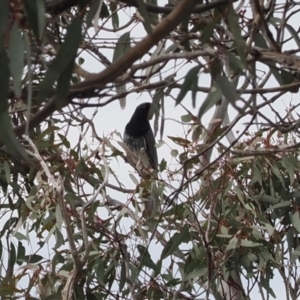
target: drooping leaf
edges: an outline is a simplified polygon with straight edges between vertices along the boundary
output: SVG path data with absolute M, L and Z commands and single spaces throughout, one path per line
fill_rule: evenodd
M 293 38 L 298 47 L 299 49 L 300 47 L 300 40 L 299 35 L 294 28 L 294 27 L 287 23 L 285 25 L 286 28 L 289 32 Z
M 17 139 L 12 126 L 11 120 L 9 116 L 8 109 L 8 104 L 7 100 L 9 87 L 9 77 L 10 75 L 8 62 L 9 62 L 5 48 L 0 49 L 0 92 L 1 90 L 0 97 L 0 140 L 5 144 L 6 148 L 6 152 L 18 160 L 25 160 L 31 162 L 27 154 L 22 146 Z
M 21 97 L 22 79 L 24 64 L 24 41 L 21 35 L 18 27 L 16 21 L 11 28 L 8 51 L 9 55 L 10 70 L 12 78 L 13 78 L 13 86 L 16 97 Z
M 143 19 L 142 21 L 143 21 L 142 23 L 147 33 L 150 35 L 152 32 L 151 22 L 149 13 L 145 4 L 144 1 L 138 0 L 137 3 L 139 11 Z
M 234 43 L 235 45 L 241 61 L 245 69 L 247 66 L 246 58 L 247 52 L 247 47 L 245 42 L 243 38 L 242 37 L 241 30 L 239 24 L 239 17 L 233 8 L 232 3 L 231 5 L 228 17 L 229 26 L 234 38 Z
M 60 108 L 67 104 L 67 96 L 69 89 L 73 72 L 75 63 L 75 59 L 72 59 L 65 68 L 59 75 L 57 82 L 56 94 L 56 98 L 57 108 Z
M 189 71 L 186 76 L 181 89 L 177 97 L 176 101 L 176 105 L 177 105 L 182 102 L 182 101 L 185 97 L 188 91 L 192 91 L 194 90 L 195 91 L 195 86 L 197 89 L 198 85 L 198 74 L 202 66 L 198 66 L 194 67 L 190 70 Z M 193 107 L 195 103 L 195 92 L 194 92 L 193 97 Z
M 136 259 L 138 259 L 141 267 L 145 266 L 154 270 L 155 271 L 156 271 L 158 266 L 154 262 L 151 258 L 149 251 L 145 247 L 141 245 L 137 245 L 137 251 L 138 249 L 140 256 Z
M 211 91 L 210 92 L 207 96 L 200 108 L 199 110 L 198 117 L 201 122 L 201 120 L 203 115 L 210 109 L 219 101 L 220 101 L 222 97 L 222 93 L 220 89 L 221 88 L 212 87 Z
M 115 30 L 119 28 L 119 18 L 117 13 L 118 9 L 117 11 L 117 6 L 115 2 L 109 2 L 109 6 L 111 13 L 111 17 L 112 25 Z
M 184 226 L 180 231 L 181 232 L 176 232 L 167 243 L 164 248 L 161 255 L 161 260 L 162 260 L 170 255 L 172 255 L 178 248 L 180 244 L 189 242 L 190 240 L 189 230 L 188 226 Z
M 24 0 L 24 5 L 27 16 L 31 25 L 33 31 L 38 41 L 40 39 L 44 30 L 45 24 L 45 10 L 44 1 L 34 0 Z
M 201 32 L 200 40 L 204 43 L 208 42 L 209 40 L 212 36 L 213 32 L 216 27 L 217 22 L 218 24 L 218 20 L 216 17 L 213 21 L 208 24 L 206 24 Z
M 297 210 L 292 216 L 292 223 L 295 229 L 300 233 L 300 220 L 299 213 Z
M 218 75 L 217 75 L 215 83 L 216 85 L 220 90 L 223 95 L 224 95 L 228 102 L 233 103 L 234 103 L 238 100 L 238 96 L 233 85 L 228 79 L 226 76 Z
M 39 91 L 37 97 L 37 102 L 42 103 L 50 93 L 53 88 L 53 85 L 55 81 L 59 76 L 66 68 L 70 67 L 71 62 L 75 59 L 77 52 L 78 46 L 82 38 L 81 27 L 82 23 L 82 19 L 78 17 L 75 17 L 67 29 L 66 37 L 64 42 L 60 48 L 56 56 L 51 63 L 47 71 L 43 80 L 40 85 Z M 58 104 L 63 105 L 60 101 Z
M 184 147 L 188 147 L 191 143 L 189 140 L 178 137 L 167 136 L 169 137 L 167 138 L 169 138 L 175 143 L 179 145 Z
M 127 90 L 126 85 L 126 83 L 122 84 L 116 83 L 116 86 L 115 84 L 117 95 L 120 97 L 118 97 L 121 109 L 124 109 L 126 106 L 126 94 L 125 94 Z
M 129 50 L 131 49 L 130 42 L 130 32 L 126 32 L 119 38 L 116 46 L 115 49 L 113 56 L 113 61 L 115 61 L 122 56 Z
M 9 11 L 9 0 L 1 0 L 0 3 L 0 40 L 1 38 L 0 44 L 4 43 L 5 33 L 6 35 L 6 30 L 8 30 L 7 23 L 8 25 Z

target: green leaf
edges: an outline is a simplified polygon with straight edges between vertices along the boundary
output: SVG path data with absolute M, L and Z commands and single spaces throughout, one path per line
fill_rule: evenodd
M 0 51 L 0 91 L 1 89 L 0 98 L 0 139 L 6 147 L 6 152 L 12 156 L 16 159 L 21 160 L 25 160 L 31 162 L 27 154 L 22 146 L 17 139 L 12 126 L 11 120 L 9 116 L 7 99 L 9 87 L 9 78 L 10 74 L 9 70 L 8 59 L 6 51 L 3 47 Z
M 202 133 L 202 128 L 200 126 L 196 125 L 195 126 L 192 132 L 192 140 L 193 142 L 198 141 L 199 138 Z
M 285 207 L 291 206 L 291 201 L 289 200 L 285 201 L 283 201 L 278 203 L 278 204 L 273 205 L 268 208 L 268 212 L 269 211 L 280 208 Z
M 119 97 L 118 98 L 120 105 L 121 109 L 124 109 L 126 106 L 126 94 L 125 94 L 127 91 L 126 83 L 122 84 L 117 83 L 115 86 L 116 88 L 116 92 Z
M 70 25 L 68 26 L 65 41 L 60 48 L 56 56 L 51 63 L 40 86 L 40 88 L 37 97 L 37 102 L 42 103 L 46 98 L 49 94 L 53 88 L 53 85 L 55 81 L 61 74 L 66 68 L 70 67 L 70 63 L 75 60 L 76 55 L 79 44 L 82 38 L 81 28 L 82 22 L 81 18 L 76 17 Z
M 99 260 L 96 272 L 97 276 L 98 282 L 103 285 L 104 284 L 104 280 L 105 266 L 104 262 L 101 260 Z
M 233 54 L 232 52 L 228 52 L 227 54 L 230 68 L 234 73 L 240 73 L 240 72 L 244 73 L 244 67 L 240 59 Z
M 294 182 L 294 178 L 295 170 L 294 161 L 293 157 L 285 156 L 285 154 L 282 158 L 282 162 L 281 162 L 286 169 L 289 175 L 290 183 L 291 186 Z
M 126 264 L 124 260 L 123 259 L 121 266 L 120 280 L 119 287 L 119 291 L 121 292 L 126 282 L 127 277 L 126 276 Z
M 24 262 L 27 262 L 26 257 L 25 259 L 26 255 L 25 256 L 26 252 L 25 248 L 21 242 L 19 240 L 18 245 L 17 257 L 17 261 L 18 265 L 20 265 Z
M 13 79 L 13 87 L 16 97 L 21 97 L 22 82 L 22 78 L 24 65 L 24 55 L 25 49 L 24 42 L 19 29 L 16 22 L 15 22 L 12 27 L 10 34 L 10 36 L 8 50 L 10 60 L 10 69 L 11 75 Z
M 129 176 L 135 185 L 138 185 L 139 183 L 139 182 L 134 175 L 130 173 Z
M 293 38 L 298 47 L 299 49 L 300 47 L 300 42 L 299 35 L 294 28 L 295 27 L 293 27 L 287 23 L 285 23 L 285 26 L 286 28 L 289 32 Z
M 118 11 L 118 7 L 117 7 L 116 3 L 112 2 L 109 2 L 109 6 L 111 13 L 111 17 L 112 25 L 115 30 L 119 28 L 119 20 L 117 12 Z
M 258 33 L 256 34 L 254 39 L 255 45 L 256 46 L 257 46 L 264 49 L 269 49 L 268 45 L 265 39 L 260 32 L 256 32 Z
M 221 75 L 217 75 L 215 82 L 216 86 L 226 98 L 228 102 L 232 103 L 236 101 L 239 97 L 237 93 L 235 92 L 235 88 L 231 82 L 229 81 L 227 77 Z
M 157 272 L 157 267 L 158 267 L 153 261 L 148 251 L 145 247 L 141 245 L 137 245 L 137 249 L 139 252 L 140 256 L 136 258 L 138 259 L 136 260 L 140 260 L 140 265 L 141 267 L 145 266 L 149 268 L 155 270 L 153 271 Z
M 154 120 L 154 135 L 156 135 L 159 127 L 158 122 L 159 124 L 159 113 L 160 103 L 164 104 L 164 97 L 165 95 L 162 89 L 159 89 L 155 92 L 149 114 L 149 117 L 152 117 L 153 112 L 155 117 Z M 161 138 L 163 136 L 164 128 L 164 122 L 165 122 L 164 118 L 161 118 L 160 130 L 160 134 Z
M 257 243 L 249 240 L 243 239 L 241 241 L 241 246 L 246 247 L 255 247 L 263 245 L 261 243 Z
M 276 66 L 276 64 L 272 62 L 269 62 L 268 64 L 271 72 L 272 74 L 279 84 L 281 86 L 283 85 L 283 81 L 280 73 L 277 69 Z
M 63 245 L 64 245 L 64 237 L 61 231 L 57 228 L 55 230 L 55 234 L 56 244 L 54 245 L 54 249 L 57 249 Z
M 98 11 L 100 5 L 100 1 L 102 2 L 101 5 L 104 5 L 103 0 L 94 0 L 91 4 L 88 12 L 86 18 L 86 23 L 89 27 L 92 26 L 92 21 L 93 19 L 97 21 L 98 21 L 99 15 L 97 17 L 96 14 Z
M 185 147 L 190 147 L 188 146 L 192 143 L 189 140 L 178 137 L 167 136 L 169 137 L 167 138 L 169 138 L 175 143 L 178 145 Z
M 56 206 L 55 213 L 56 225 L 59 230 L 61 230 L 63 223 L 62 213 L 60 207 L 60 206 L 58 203 Z
M 29 242 L 28 236 L 27 238 L 24 234 L 23 234 L 19 232 L 16 232 L 14 235 L 14 237 L 20 241 L 20 240 L 24 240 L 28 242 Z
M 179 153 L 177 149 L 172 149 L 170 153 L 172 157 L 177 157 Z
M 270 203 L 277 203 L 281 200 L 275 197 L 270 195 L 265 195 L 265 194 L 263 195 L 258 195 L 254 196 L 254 200 L 255 199 L 259 201 Z
M 269 278 L 265 278 L 262 274 L 260 277 L 260 282 L 263 287 L 266 291 L 268 295 L 271 295 L 275 300 L 276 298 L 276 296 L 274 292 L 270 286 L 270 280 Z
M 28 263 L 33 264 L 37 263 L 44 259 L 42 256 L 35 254 L 34 255 L 28 256 Z
M 35 35 L 38 40 L 40 39 L 43 33 L 45 25 L 45 12 L 44 1 L 34 0 L 25 0 L 23 1 L 25 9 L 27 15 L 33 31 Z
M 143 0 L 136 0 L 138 7 L 140 13 L 144 20 L 142 22 L 145 29 L 149 36 L 152 32 L 152 30 L 150 16 L 147 8 Z
M 182 115 L 181 117 L 181 121 L 184 122 L 188 123 L 189 122 L 193 120 L 192 116 L 189 114 L 185 114 L 187 115 Z
M 260 170 L 260 168 L 255 164 L 254 164 L 252 172 L 253 172 L 253 176 L 251 180 L 251 184 L 253 184 L 257 182 L 261 185 L 259 186 L 262 186 L 262 176 Z
M 299 232 L 300 232 L 300 222 L 299 213 L 297 210 L 292 216 L 292 223 L 295 229 Z
M 2 111 L 2 113 L 0 113 L 0 138 L 6 147 L 6 152 L 10 155 L 16 159 L 20 161 L 24 160 L 28 162 L 30 162 L 31 161 L 28 156 L 23 147 L 17 139 L 15 134 L 13 130 L 11 120 L 8 114 L 8 113 L 7 109 L 6 111 Z M 0 101 L 4 101 L 1 98 L 4 98 L 3 97 L 1 93 L 0 99 Z
M 166 169 L 167 163 L 167 161 L 163 158 L 159 166 L 160 172 L 162 172 Z
M 158 14 L 156 13 L 150 13 L 149 11 L 149 23 L 155 25 L 158 23 Z M 158 6 L 157 1 L 158 0 L 147 0 L 145 1 L 147 4 L 151 4 L 157 6 Z
M 126 32 L 120 37 L 117 43 L 113 56 L 113 61 L 115 61 L 122 56 L 129 50 L 131 49 L 130 40 L 130 32 Z
M 198 74 L 202 66 L 196 66 L 189 70 L 189 71 L 185 77 L 184 82 L 180 91 L 177 97 L 176 101 L 176 105 L 177 105 L 182 102 L 182 101 L 185 97 L 188 91 L 192 90 L 193 92 L 194 90 L 193 97 L 193 106 L 195 106 L 195 87 L 198 88 Z
M 196 279 L 202 276 L 207 274 L 208 270 L 207 268 L 202 268 L 200 269 L 196 269 L 194 270 L 185 277 L 184 278 L 185 281 L 187 281 L 191 279 Z
M 13 243 L 10 243 L 9 256 L 8 266 L 8 270 L 6 271 L 11 272 L 12 272 L 14 268 L 14 266 L 16 262 L 16 251 L 15 247 Z
M 233 6 L 231 5 L 229 10 L 229 14 L 227 19 L 229 24 L 229 27 L 234 38 L 234 43 L 235 45 L 241 61 L 245 69 L 247 67 L 246 56 L 247 52 L 247 48 L 245 42 L 242 37 L 241 33 L 241 29 L 239 25 L 239 17 L 235 11 L 234 10 Z
M 232 250 L 236 249 L 238 242 L 238 241 L 237 237 L 234 236 L 229 242 L 229 243 L 226 248 L 226 251 Z
M 4 43 L 4 39 L 7 28 L 7 24 L 9 17 L 9 0 L 1 0 L 0 3 L 0 36 L 1 40 L 0 41 L 0 45 L 2 45 Z
M 208 42 L 212 36 L 213 32 L 216 27 L 216 24 L 218 24 L 218 17 L 211 22 L 210 23 L 205 25 L 201 33 L 200 40 L 204 44 Z
M 67 96 L 69 89 L 74 68 L 75 63 L 75 59 L 73 59 L 60 74 L 58 79 L 57 82 L 56 96 L 55 100 L 57 109 L 64 107 L 67 103 Z
M 5 160 L 3 164 L 4 169 L 5 173 L 5 176 L 7 183 L 10 183 L 10 167 L 7 161 Z
M 222 93 L 220 89 L 215 87 L 212 87 L 210 92 L 207 96 L 200 108 L 199 110 L 198 117 L 200 121 L 202 117 L 209 109 L 210 109 L 219 101 L 220 101 L 222 97 Z
M 175 233 L 167 243 L 164 248 L 161 255 L 161 260 L 162 260 L 175 252 L 182 243 L 187 243 L 189 242 L 191 238 L 190 237 L 189 230 L 188 226 L 185 225 L 181 230 L 179 233 Z
M 5 48 L 0 48 L 0 91 L 1 89 L 0 98 L 0 113 L 8 112 L 8 104 L 7 99 L 9 88 L 9 79 L 10 75 L 8 63 L 8 59 Z
M 42 141 L 44 138 L 45 137 L 48 135 L 53 136 L 55 131 L 59 130 L 61 128 L 57 126 L 50 126 L 42 132 L 38 137 L 38 141 Z

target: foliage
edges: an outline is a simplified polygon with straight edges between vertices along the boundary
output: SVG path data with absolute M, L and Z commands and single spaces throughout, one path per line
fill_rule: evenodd
M 282 105 L 282 96 L 287 102 L 300 86 L 298 73 L 300 40 L 293 24 L 299 14 L 297 2 L 267 1 L 230 1 L 221 0 L 213 2 L 181 0 L 174 9 L 173 3 L 164 6 L 158 1 L 55 0 L 33 1 L 0 0 L 0 182 L 1 190 L 0 297 L 6 299 L 199 299 L 250 299 L 256 290 L 262 299 L 276 298 L 275 283 L 281 277 L 287 299 L 298 299 L 300 292 L 298 271 L 300 251 L 300 216 L 298 102 Z M 153 101 L 155 131 L 172 145 L 169 156 L 161 158 L 159 176 L 143 181 L 130 174 L 135 190 L 118 181 L 118 172 L 113 163 L 127 161 L 120 145 L 113 142 L 116 136 L 121 141 L 119 132 L 99 138 L 95 128 L 96 111 L 119 100 L 121 108 L 126 107 L 126 97 L 148 91 Z M 176 136 L 166 135 L 164 114 L 167 100 L 187 111 L 179 120 L 184 130 Z M 89 55 L 94 57 L 99 74 L 87 71 L 85 61 Z M 143 202 L 155 199 L 156 205 L 152 212 L 145 212 Z M 86 131 L 92 132 L 94 140 L 100 145 L 94 150 L 87 141 Z M 77 143 L 69 132 L 73 127 L 80 128 Z M 143 29 L 143 39 L 138 39 L 134 30 L 137 25 Z M 91 118 L 84 117 L 83 110 L 92 110 Z M 100 39 L 108 31 L 112 39 Z M 205 86 L 203 78 L 209 78 L 211 84 Z M 110 58 L 103 54 L 110 47 Z M 171 166 L 169 160 L 176 161 L 176 166 Z M 213 114 L 209 122 L 204 119 Z

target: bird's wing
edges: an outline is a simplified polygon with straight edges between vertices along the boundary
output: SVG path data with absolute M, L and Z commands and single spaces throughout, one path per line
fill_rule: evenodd
M 146 146 L 146 151 L 152 168 L 157 169 L 158 167 L 158 161 L 157 150 L 155 146 L 155 140 L 153 132 L 151 128 L 147 131 L 147 132 L 144 137 Z

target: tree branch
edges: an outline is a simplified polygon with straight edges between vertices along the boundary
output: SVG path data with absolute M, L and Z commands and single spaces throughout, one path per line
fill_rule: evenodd
M 59 14 L 77 5 L 79 1 L 77 0 L 45 0 L 45 8 L 48 13 Z M 190 13 L 201 13 L 216 7 L 229 3 L 229 0 L 220 0 L 200 5 L 196 5 Z M 174 10 L 174 6 L 169 6 L 163 7 L 145 3 L 147 10 L 152 13 L 165 14 L 169 14 Z M 134 7 L 138 8 L 138 0 L 122 0 L 120 1 L 115 1 L 118 3 L 123 3 L 130 7 Z M 233 0 L 234 2 L 238 0 Z
M 121 76 L 135 61 L 142 57 L 156 44 L 173 30 L 184 18 L 186 14 L 190 13 L 195 5 L 194 1 L 182 0 L 176 8 L 165 18 L 157 25 L 151 34 L 146 36 L 142 41 L 138 43 L 114 63 L 98 74 L 92 75 L 90 79 L 79 83 L 72 86 L 67 100 L 65 106 L 69 104 L 74 97 L 79 97 L 81 93 L 86 94 L 98 88 L 102 88 L 106 83 L 113 81 L 117 77 Z M 29 128 L 33 128 L 50 116 L 56 109 L 56 102 L 54 97 L 38 112 L 29 120 Z M 26 124 L 23 124 L 15 128 L 16 135 L 21 135 L 25 132 Z M 203 11 L 210 9 L 211 5 L 207 9 L 206 5 L 203 5 Z M 220 5 L 220 1 L 214 2 L 215 6 Z

